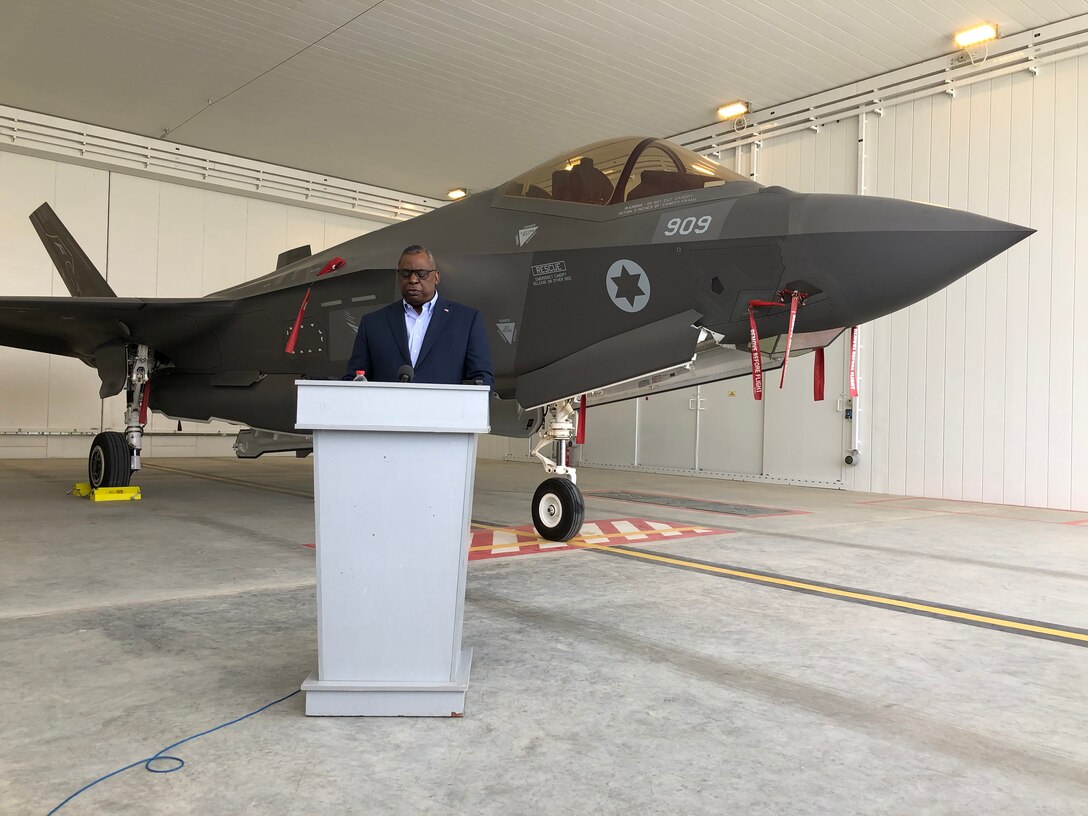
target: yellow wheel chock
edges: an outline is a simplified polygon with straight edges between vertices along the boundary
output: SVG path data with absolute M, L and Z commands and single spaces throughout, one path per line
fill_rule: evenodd
M 139 486 L 92 488 L 89 483 L 76 483 L 71 491 L 72 495 L 89 499 L 94 502 L 113 501 L 138 501 L 142 500 L 141 490 Z

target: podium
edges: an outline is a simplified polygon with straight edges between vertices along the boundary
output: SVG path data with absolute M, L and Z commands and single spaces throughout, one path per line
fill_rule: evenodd
M 313 430 L 316 533 L 318 667 L 303 683 L 307 716 L 452 716 L 463 714 L 472 653 L 461 645 L 470 519 L 478 433 L 488 432 L 489 387 L 474 386 L 298 380 L 297 428 Z

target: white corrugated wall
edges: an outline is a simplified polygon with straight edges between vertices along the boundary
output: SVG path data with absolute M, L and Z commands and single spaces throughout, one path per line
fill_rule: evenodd
M 1025 71 L 963 88 L 953 99 L 943 94 L 888 108 L 883 117 L 870 117 L 866 140 L 868 193 L 944 204 L 1036 228 L 1037 234 L 925 301 L 864 327 L 862 361 L 862 426 L 864 451 L 860 466 L 847 472 L 846 486 L 861 490 L 1057 508 L 1088 508 L 1088 433 L 1074 418 L 1088 414 L 1088 319 L 1079 303 L 1088 293 L 1088 100 L 1088 56 L 1045 65 L 1037 76 Z
M 1088 56 L 1041 65 L 1037 76 L 1026 70 L 958 89 L 954 97 L 943 93 L 888 107 L 866 118 L 864 189 L 867 194 L 923 201 L 963 209 L 1035 228 L 1038 233 L 929 299 L 861 328 L 860 465 L 843 469 L 844 487 L 864 491 L 1059 508 L 1088 509 L 1088 427 L 1076 418 L 1088 416 L 1088 109 Z M 755 161 L 758 181 L 807 192 L 858 192 L 858 118 L 852 117 L 817 128 L 763 141 Z M 752 168 L 751 148 L 745 145 L 739 158 L 730 150 L 721 159 L 748 173 Z M 797 403 L 798 417 L 809 408 Z

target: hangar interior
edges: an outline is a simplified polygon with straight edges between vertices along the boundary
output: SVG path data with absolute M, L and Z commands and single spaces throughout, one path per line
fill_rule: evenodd
M 827 350 L 825 400 L 812 400 L 813 354 L 792 359 L 782 390 L 775 370 L 760 402 L 748 375 L 590 408 L 585 443 L 574 448 L 589 526 L 575 542 L 550 548 L 533 535 L 528 502 L 542 474 L 524 439 L 480 437 L 464 636 L 478 650 L 466 717 L 447 721 L 304 718 L 298 696 L 177 750 L 185 769 L 151 777 L 138 767 L 80 794 L 62 812 L 601 813 L 1080 813 L 1088 786 L 1085 564 L 1088 477 L 1088 326 L 1079 303 L 1088 284 L 1088 3 L 960 3 L 944 12 L 907 0 L 779 8 L 773 4 L 456 2 L 410 0 L 158 5 L 9 3 L 0 14 L 0 297 L 66 297 L 67 291 L 26 216 L 48 201 L 120 297 L 197 297 L 271 272 L 281 252 L 307 243 L 315 252 L 445 206 L 445 188 L 489 189 L 575 144 L 636 132 L 662 134 L 765 186 L 925 201 L 1032 227 L 1037 233 L 935 294 L 859 327 L 859 397 L 849 398 L 847 334 Z M 98 374 L 75 359 L 0 346 L 0 486 L 5 523 L 0 598 L 5 744 L 0 750 L 0 813 L 44 812 L 101 775 L 293 692 L 314 661 L 313 461 L 284 454 L 238 462 L 231 451 L 236 425 L 150 417 L 140 502 L 98 506 L 69 497 L 96 432 L 124 429 L 124 395 L 98 399 Z M 985 19 L 1001 23 L 1001 37 L 983 48 L 953 51 L 951 33 Z M 753 101 L 745 118 L 707 124 L 715 106 L 733 97 Z

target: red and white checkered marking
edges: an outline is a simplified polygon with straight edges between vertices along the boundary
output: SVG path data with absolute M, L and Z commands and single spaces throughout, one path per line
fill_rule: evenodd
M 694 525 L 672 524 L 641 519 L 612 519 L 584 523 L 579 535 L 568 542 L 558 542 L 541 539 L 532 525 L 490 529 L 474 528 L 471 533 L 469 560 L 476 560 L 578 549 L 587 547 L 618 545 L 725 534 L 733 531 Z M 315 544 L 309 543 L 302 546 L 314 548 Z
M 474 560 L 577 549 L 589 546 L 603 546 L 650 542 L 659 540 L 721 535 L 731 531 L 693 525 L 677 525 L 641 519 L 612 519 L 584 523 L 578 536 L 568 542 L 556 542 L 540 539 L 532 525 L 494 529 L 473 529 L 468 558 Z

